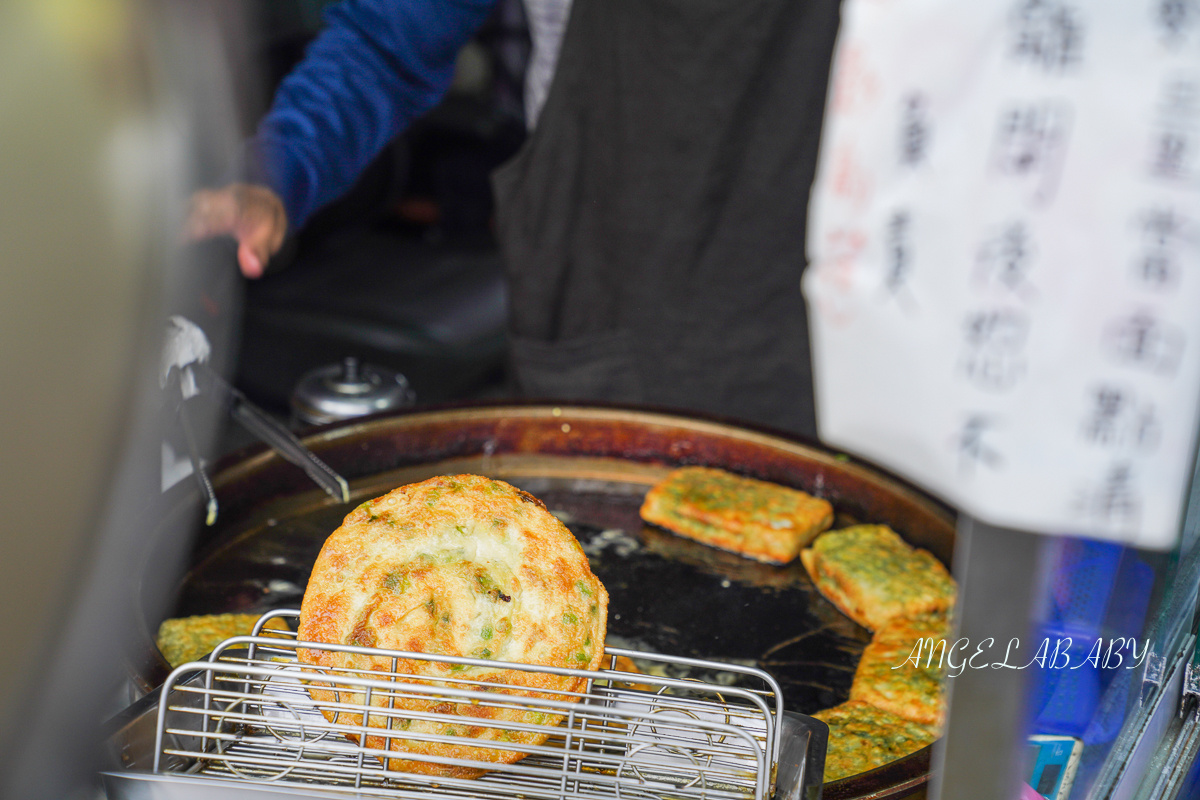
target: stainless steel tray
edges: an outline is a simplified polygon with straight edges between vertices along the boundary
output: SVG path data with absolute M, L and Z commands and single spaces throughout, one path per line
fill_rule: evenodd
M 779 685 L 766 673 L 753 668 L 611 648 L 609 668 L 595 672 L 507 664 L 505 668 L 570 675 L 586 679 L 585 691 L 528 697 L 496 693 L 497 684 L 471 679 L 468 667 L 495 667 L 497 662 L 297 642 L 294 635 L 268 631 L 266 635 L 228 639 L 205 661 L 185 665 L 173 672 L 160 691 L 133 708 L 116 724 L 110 742 L 126 768 L 104 773 L 110 798 L 225 796 L 252 791 L 269 796 L 359 796 L 577 800 L 612 797 L 693 800 L 756 800 L 819 797 L 826 736 L 824 723 L 783 711 Z M 404 753 L 405 762 L 487 769 L 479 779 L 421 775 L 397 769 L 399 748 L 419 741 L 462 745 L 461 728 L 466 723 L 476 726 L 517 727 L 548 735 L 544 744 L 514 747 L 499 740 L 471 740 L 470 747 L 450 756 Z M 298 662 L 298 647 L 390 656 L 393 672 L 330 670 Z M 491 723 L 473 713 L 480 705 L 524 711 L 520 719 Z M 514 748 L 529 755 L 509 765 L 476 760 L 488 751 Z M 406 658 L 444 668 L 437 680 L 402 671 Z M 631 673 L 616 668 L 617 656 L 629 657 L 656 674 Z M 694 677 L 685 680 L 663 676 L 666 667 L 688 670 Z M 296 622 L 297 611 L 278 611 L 271 614 Z M 412 719 L 433 723 L 419 731 Z

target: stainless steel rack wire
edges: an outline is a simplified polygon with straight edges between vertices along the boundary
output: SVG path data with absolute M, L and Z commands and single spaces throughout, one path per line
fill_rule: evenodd
M 596 798 L 678 798 L 682 800 L 765 800 L 772 795 L 780 751 L 783 702 L 779 686 L 769 674 L 751 667 L 606 647 L 609 667 L 595 672 L 297 641 L 294 633 L 261 629 L 268 618 L 298 619 L 298 611 L 282 610 L 263 616 L 253 634 L 224 641 L 207 660 L 176 668 L 162 688 L 157 712 L 152 769 L 154 774 L 225 780 L 260 786 L 341 789 L 363 796 L 509 798 L 553 800 Z M 585 687 L 579 692 L 539 692 L 537 697 L 498 692 L 504 686 L 472 679 L 468 667 L 497 668 L 582 677 Z M 323 649 L 391 659 L 391 672 L 325 668 L 299 662 L 297 651 Z M 506 749 L 529 754 L 512 764 L 396 750 L 414 741 L 464 745 L 474 754 Z M 467 721 L 478 730 L 489 726 L 548 736 L 542 744 L 515 744 L 453 735 Z M 486 770 L 479 778 L 432 776 L 396 769 L 401 754 L 404 762 Z M 462 710 L 480 706 L 526 712 L 499 722 L 461 714 Z M 407 660 L 447 664 L 443 679 L 402 671 Z M 445 724 L 440 734 L 405 722 L 416 719 Z M 634 660 L 644 672 L 632 672 L 617 667 L 621 655 Z M 414 711 L 414 699 L 436 700 Z

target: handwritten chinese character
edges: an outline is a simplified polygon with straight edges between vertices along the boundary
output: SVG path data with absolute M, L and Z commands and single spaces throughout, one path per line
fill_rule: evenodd
M 901 124 L 900 147 L 900 164 L 911 167 L 922 163 L 926 157 L 930 135 L 930 126 L 923 96 L 918 93 L 913 93 L 904 100 L 904 110 Z
M 1085 427 L 1085 437 L 1096 443 L 1106 444 L 1116 439 L 1117 435 L 1117 422 L 1124 408 L 1128 403 L 1128 399 L 1122 390 L 1109 387 L 1101 387 L 1095 394 L 1095 406 L 1092 417 Z
M 1200 88 L 1195 81 L 1187 78 L 1171 78 L 1163 85 L 1155 127 L 1150 139 L 1150 174 L 1155 177 L 1174 181 L 1187 180 L 1191 177 L 1197 158 L 1196 152 L 1200 127 Z
M 884 254 L 886 269 L 884 285 L 888 297 L 898 302 L 904 311 L 913 311 L 916 307 L 915 299 L 908 285 L 908 279 L 911 269 L 911 223 L 909 212 L 902 210 L 897 210 L 889 217 L 884 238 Z
M 1034 253 L 1031 233 L 1022 222 L 1015 222 L 1005 227 L 1000 233 L 985 241 L 977 253 L 976 280 L 986 287 L 997 285 L 1025 300 L 1031 300 L 1035 292 L 1027 277 L 1032 265 Z
M 835 114 L 852 115 L 870 107 L 875 101 L 880 91 L 880 78 L 861 44 L 848 44 L 835 63 L 835 70 L 830 83 L 830 104 Z
M 1012 107 L 1001 113 L 993 150 L 992 162 L 995 169 L 1002 175 L 1025 180 L 1031 184 L 1031 199 L 1043 204 L 1053 198 L 1065 154 L 1070 128 L 1071 110 L 1064 104 L 1052 101 Z
M 1154 16 L 1156 23 L 1170 44 L 1179 45 L 1186 38 L 1190 30 L 1194 29 L 1200 16 L 1200 4 L 1195 0 L 1157 0 Z
M 851 291 L 855 282 L 854 276 L 859 264 L 859 260 L 867 244 L 867 237 L 862 231 L 838 228 L 832 231 L 826 236 L 826 250 L 829 259 L 823 266 L 829 280 L 845 292 Z
M 1101 447 L 1131 450 L 1150 451 L 1156 448 L 1159 442 L 1161 429 L 1153 404 L 1139 404 L 1135 393 L 1130 389 L 1103 383 L 1091 392 L 1092 404 L 1082 430 L 1083 437 L 1090 443 Z
M 848 201 L 858 208 L 865 208 L 873 192 L 872 173 L 859 158 L 852 145 L 843 143 L 837 147 L 832 156 L 833 166 L 830 185 L 831 190 L 835 195 Z
M 1171 207 L 1150 209 L 1141 216 L 1143 233 L 1149 244 L 1160 247 L 1165 247 L 1173 244 L 1180 235 L 1184 226 L 1182 218 Z
M 887 231 L 887 254 L 889 265 L 888 275 L 886 283 L 889 289 L 894 292 L 900 288 L 905 282 L 908 274 L 910 257 L 908 240 L 909 230 L 909 217 L 906 211 L 896 211 L 890 218 Z
M 1134 274 L 1138 281 L 1154 289 L 1172 288 L 1178 281 L 1178 267 L 1176 251 L 1187 239 L 1187 221 L 1169 207 L 1148 210 L 1140 216 L 1139 221 L 1142 230 L 1143 252 L 1135 259 Z
M 1135 268 L 1135 273 L 1142 282 L 1152 287 L 1159 288 L 1164 288 L 1175 285 L 1177 281 L 1177 275 L 1176 264 L 1170 253 L 1159 251 L 1152 251 L 1142 255 Z
M 964 353 L 959 362 L 960 370 L 970 382 L 979 388 L 994 392 L 1002 392 L 1011 389 L 1026 373 L 1026 360 L 1023 351 L 1027 336 L 1029 323 L 1024 313 L 1007 310 L 993 310 L 968 314 L 964 322 Z
M 1183 330 L 1174 324 L 1161 321 L 1148 311 L 1139 311 L 1127 317 L 1115 320 L 1104 328 L 1102 345 L 1110 358 L 1122 364 L 1161 373 L 1174 373 L 1179 365 L 1184 347 L 1185 337 Z
M 1177 180 L 1185 179 L 1187 175 L 1187 161 L 1190 156 L 1191 140 L 1188 134 L 1178 131 L 1167 130 L 1159 133 L 1155 140 L 1151 171 L 1156 177 Z
M 1048 72 L 1059 72 L 1081 61 L 1084 36 L 1082 15 L 1073 5 L 1055 0 L 1025 0 L 1017 5 L 1011 16 L 1012 40 L 1012 54 L 1015 59 L 1032 64 Z
M 998 427 L 996 421 L 983 414 L 972 414 L 967 419 L 960 430 L 953 438 L 953 443 L 958 453 L 960 472 L 972 473 L 976 465 L 982 465 L 994 469 L 1000 468 L 1005 462 L 1000 452 L 983 440 L 990 430 Z
M 1087 486 L 1082 493 L 1082 510 L 1090 517 L 1106 524 L 1128 527 L 1136 527 L 1140 516 L 1142 502 L 1140 494 L 1137 489 L 1133 467 L 1129 461 L 1120 461 L 1111 465 L 1098 485 Z
M 847 325 L 854 319 L 856 306 L 854 295 L 861 257 L 870 240 L 864 231 L 851 228 L 836 228 L 826 233 L 823 242 L 823 257 L 811 265 L 815 281 L 824 289 L 818 294 L 815 302 L 821 313 L 832 325 Z

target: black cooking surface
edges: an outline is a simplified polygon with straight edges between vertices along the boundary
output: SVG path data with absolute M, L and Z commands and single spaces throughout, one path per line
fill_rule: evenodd
M 646 487 L 633 484 L 602 484 L 561 479 L 508 479 L 539 497 L 576 535 L 610 595 L 609 644 L 676 655 L 761 666 L 780 680 L 788 708 L 810 713 L 846 700 L 855 666 L 870 635 L 818 595 L 798 561 L 783 567 L 768 566 L 693 542 L 644 524 L 637 513 Z M 317 502 L 285 504 L 209 549 L 184 579 L 175 616 L 240 611 L 257 612 L 284 607 L 299 607 L 311 567 L 323 542 L 356 503 L 332 506 Z

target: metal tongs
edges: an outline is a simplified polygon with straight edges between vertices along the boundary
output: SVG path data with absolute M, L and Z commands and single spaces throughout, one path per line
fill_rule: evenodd
M 349 502 L 348 482 L 310 450 L 285 426 L 253 403 L 242 393 L 204 363 L 208 354 L 208 342 L 199 328 L 189 321 L 180 317 L 172 317 L 164 363 L 163 384 L 169 398 L 177 402 L 176 410 L 192 470 L 206 504 L 206 525 L 214 525 L 218 514 L 218 502 L 202 456 L 189 403 L 196 397 L 203 396 L 226 405 L 231 417 L 287 461 L 299 467 L 324 491 L 339 502 Z

